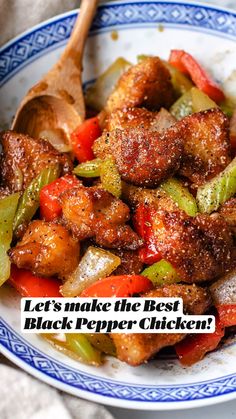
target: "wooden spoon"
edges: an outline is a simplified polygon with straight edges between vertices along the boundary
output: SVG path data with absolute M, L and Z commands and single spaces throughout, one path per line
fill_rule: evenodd
M 82 69 L 82 60 L 85 43 L 89 29 L 97 7 L 98 0 L 82 0 L 79 15 L 76 21 L 73 31 L 66 47 L 61 57 L 51 70 L 34 86 L 30 89 L 20 104 L 13 121 L 12 128 L 16 131 L 27 134 L 35 138 L 44 137 L 48 139 L 60 151 L 67 151 L 70 149 L 69 144 L 70 133 L 85 119 L 85 107 L 82 89 L 81 77 Z

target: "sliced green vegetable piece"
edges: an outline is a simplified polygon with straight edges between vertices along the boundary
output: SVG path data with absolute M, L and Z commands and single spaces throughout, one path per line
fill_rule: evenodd
M 88 178 L 99 177 L 100 175 L 100 170 L 102 162 L 102 160 L 100 159 L 93 159 L 95 160 L 91 160 L 84 163 L 82 163 L 75 167 L 73 173 L 78 176 Z
M 112 157 L 107 157 L 103 162 L 101 166 L 100 172 L 100 176 L 102 187 L 102 188 L 106 190 L 118 198 L 121 196 L 122 190 L 122 185 L 121 178 L 118 171 L 114 160 Z
M 160 187 L 163 190 L 178 204 L 179 208 L 186 212 L 189 216 L 194 216 L 197 214 L 198 210 L 196 201 L 192 194 L 189 192 L 188 188 L 184 187 L 182 183 L 178 180 L 173 178 L 171 178 L 161 184 Z
M 85 93 L 85 101 L 87 106 L 99 111 L 105 107 L 108 97 L 111 93 L 121 75 L 131 66 L 131 63 L 124 59 L 120 57 L 111 64 L 105 72 L 98 77 L 95 83 L 91 86 L 89 86 Z
M 170 109 L 170 113 L 178 120 L 179 120 L 191 114 L 192 112 L 192 99 L 191 90 L 190 90 L 185 93 L 172 105 Z
M 63 285 L 61 289 L 62 295 L 66 297 L 74 297 L 79 295 L 82 291 L 95 282 L 100 279 L 108 276 L 120 265 L 121 261 L 119 257 L 115 255 L 108 251 L 90 246 L 82 258 L 78 266 L 74 272 L 68 277 L 66 281 Z
M 145 269 L 144 270 L 141 274 L 141 275 L 145 276 L 150 279 L 155 286 L 162 286 L 168 284 L 176 283 L 181 281 L 181 280 L 175 269 L 174 269 L 170 263 L 164 260 L 160 260 L 162 261 L 157 262 L 150 266 Z
M 139 54 L 138 56 L 137 54 L 137 62 L 139 63 L 146 59 L 147 58 L 152 57 L 152 55 Z
M 20 194 L 19 193 L 15 193 L 0 200 L 0 286 L 9 278 L 10 274 L 10 260 L 7 254 L 8 249 L 9 250 L 12 239 L 13 229 L 13 222 Z
M 19 202 L 13 225 L 13 230 L 16 231 L 19 226 L 30 221 L 36 212 L 39 206 L 39 194 L 41 189 L 46 185 L 57 179 L 60 173 L 59 169 L 59 165 L 54 165 L 43 169 L 40 173 L 29 185 L 24 192 Z
M 102 364 L 101 355 L 96 349 L 92 347 L 88 340 L 81 338 L 82 334 L 72 334 L 72 337 L 70 338 L 69 334 L 60 333 L 56 334 L 50 333 L 50 334 L 46 333 L 39 336 L 48 342 L 55 348 L 67 356 L 71 357 L 77 361 L 87 364 L 98 366 Z
M 101 365 L 102 361 L 101 360 L 101 352 L 94 348 L 84 334 L 73 334 L 69 333 L 67 334 L 66 335 L 66 341 L 68 345 L 68 349 L 69 349 L 78 355 L 83 361 L 84 362 L 93 365 Z
M 193 84 L 189 78 L 187 77 L 180 71 L 169 63 L 165 61 L 163 61 L 163 62 L 168 69 L 171 75 L 171 80 L 177 97 L 182 95 L 188 91 L 193 87 Z
M 97 333 L 93 334 L 86 334 L 86 336 L 90 343 L 96 348 L 102 352 L 108 355 L 115 356 L 116 354 L 116 349 L 112 339 L 109 336 L 109 335 L 101 333 Z
M 186 91 L 172 106 L 170 109 L 171 114 L 177 118 L 178 120 L 195 112 L 198 112 L 213 108 L 217 108 L 219 106 L 204 93 L 196 87 L 192 87 L 191 89 Z
M 220 104 L 220 107 L 223 112 L 230 118 L 231 118 L 233 114 L 235 109 L 236 109 L 236 104 L 231 101 L 231 100 L 227 98 L 225 101 Z
M 192 111 L 194 112 L 198 112 L 206 110 L 213 108 L 218 108 L 218 106 L 213 100 L 209 98 L 209 96 L 202 92 L 202 91 L 195 87 L 194 86 L 191 90 L 192 100 Z
M 236 192 L 236 156 L 227 167 L 222 172 L 206 183 L 198 188 L 197 195 L 197 201 L 200 212 L 205 213 L 210 213 L 217 210 L 219 206 L 223 204 L 227 200 L 233 196 Z

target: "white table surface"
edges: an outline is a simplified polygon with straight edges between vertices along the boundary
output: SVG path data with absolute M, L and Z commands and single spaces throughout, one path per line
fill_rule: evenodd
M 113 415 L 115 419 L 190 419 L 227 419 L 236 418 L 236 400 L 230 402 L 217 404 L 213 406 L 208 407 L 191 409 L 174 411 L 141 411 L 124 409 L 118 408 L 108 407 L 108 409 Z M 236 9 L 236 0 L 206 0 L 202 3 L 209 3 L 218 5 L 222 7 L 227 7 Z

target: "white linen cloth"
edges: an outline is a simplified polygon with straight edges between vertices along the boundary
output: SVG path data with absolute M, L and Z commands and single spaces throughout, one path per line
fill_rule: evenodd
M 49 386 L 30 376 L 16 367 L 0 355 L 0 386 L 1 390 L 0 405 L 0 419 L 49 419 L 53 418 L 60 419 L 110 419 L 115 418 L 103 406 L 74 397 L 59 391 Z M 56 15 L 78 7 L 80 2 L 76 0 L 0 0 L 0 46 L 23 31 L 44 20 Z M 117 413 L 119 418 L 137 418 L 149 417 L 151 418 L 188 417 L 188 413 L 181 412 L 180 417 L 177 412 L 169 416 L 167 412 L 160 415 L 156 413 L 133 412 L 121 411 L 121 409 L 117 409 Z M 236 0 L 205 0 L 206 3 L 217 4 L 222 7 L 227 7 L 236 8 Z M 205 408 L 206 415 L 203 415 L 203 408 L 200 415 L 204 419 L 210 416 L 209 408 Z M 110 409 L 114 412 L 116 409 Z

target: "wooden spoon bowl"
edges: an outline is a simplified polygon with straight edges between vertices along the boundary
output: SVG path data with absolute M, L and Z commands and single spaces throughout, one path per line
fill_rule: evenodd
M 82 59 L 85 43 L 89 29 L 97 7 L 98 0 L 82 0 L 81 5 L 80 12 L 75 24 L 73 31 L 66 47 L 58 62 L 54 66 L 41 80 L 41 81 L 31 88 L 20 104 L 12 124 L 12 129 L 22 133 L 28 134 L 35 138 L 46 137 L 50 142 L 50 137 L 54 137 L 53 140 L 58 139 L 58 144 L 64 144 L 65 152 L 67 147 L 69 148 L 69 140 L 71 132 L 82 123 L 85 117 L 85 107 L 83 95 L 81 78 L 82 68 Z

